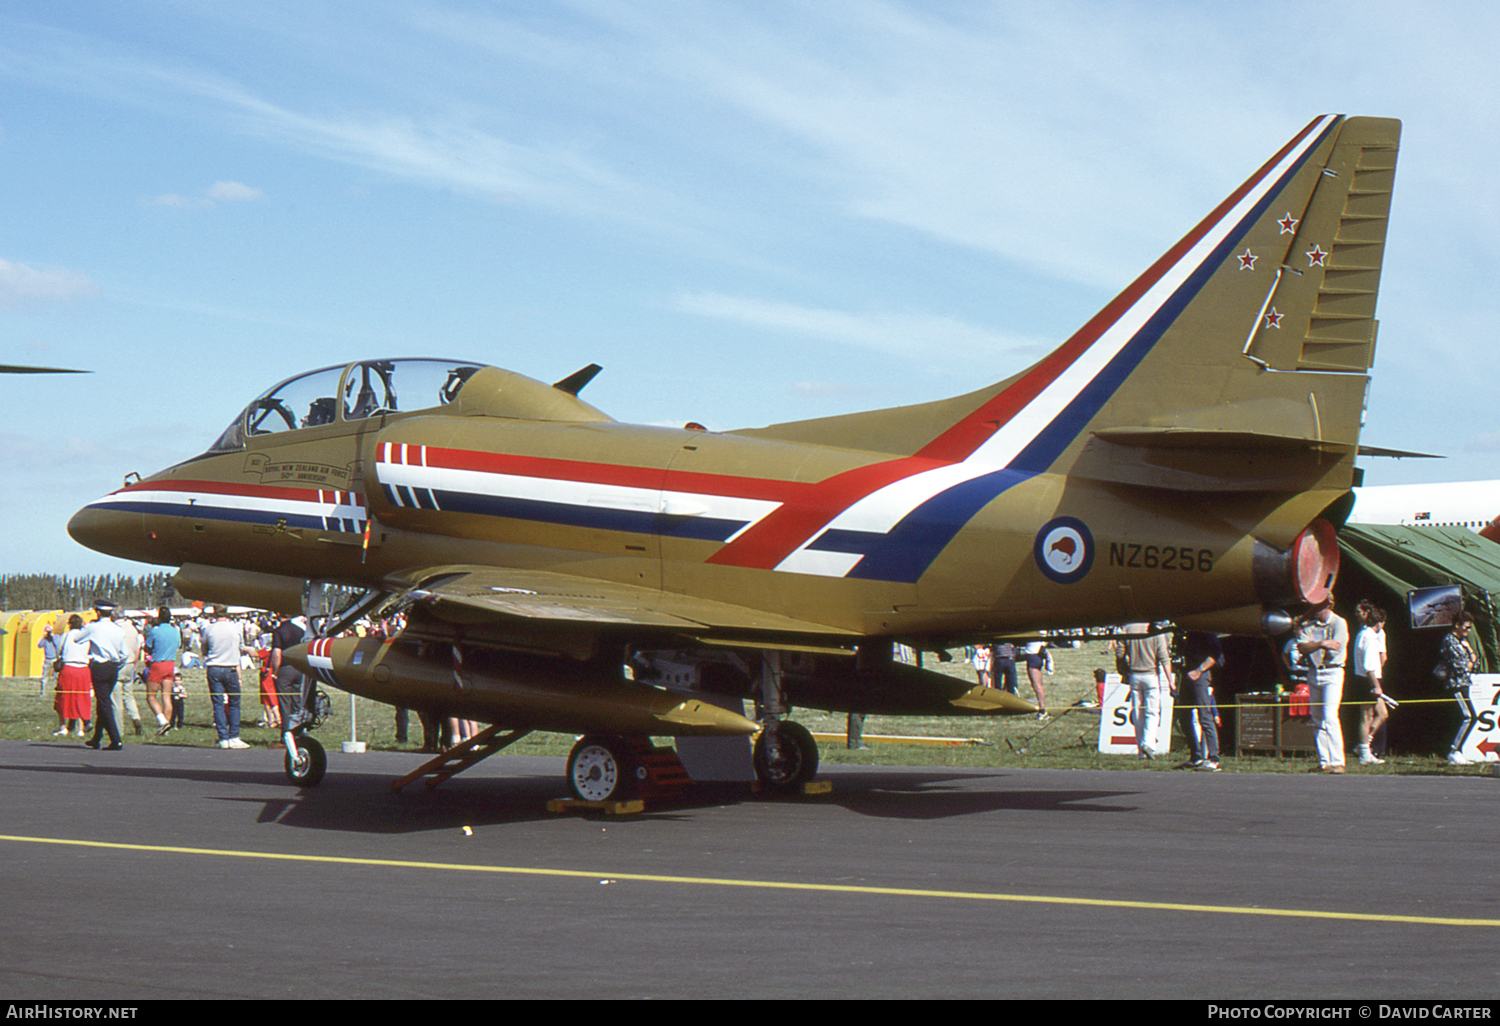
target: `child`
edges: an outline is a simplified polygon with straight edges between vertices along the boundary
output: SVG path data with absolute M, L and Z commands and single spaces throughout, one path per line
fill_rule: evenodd
M 185 691 L 180 673 L 175 673 L 172 678 L 171 695 L 172 710 L 171 719 L 171 724 L 175 729 L 180 729 L 184 726 L 185 712 Z
M 260 676 L 260 691 L 263 712 L 261 722 L 257 725 L 280 730 L 281 720 L 275 677 L 270 666 L 270 652 L 267 648 L 258 651 Z

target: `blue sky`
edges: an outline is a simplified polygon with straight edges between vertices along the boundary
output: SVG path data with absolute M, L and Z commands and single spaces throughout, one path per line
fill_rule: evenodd
M 1016 373 L 1070 334 L 1309 120 L 1324 111 L 1397 117 L 1406 123 L 1379 310 L 1381 337 L 1365 442 L 1448 454 L 1447 461 L 1366 460 L 1369 484 L 1500 477 L 1493 396 L 1500 198 L 1497 193 L 1500 9 L 1479 3 L 1050 3 L 698 0 L 359 3 L 6 0 L 0 21 L 0 362 L 90 368 L 88 377 L 0 377 L 0 569 L 11 572 L 143 572 L 76 546 L 63 530 L 69 515 L 137 470 L 144 475 L 202 451 L 251 397 L 293 373 L 361 357 L 435 355 L 489 362 L 552 382 L 593 361 L 606 367 L 584 396 L 619 420 L 732 428 L 936 399 Z

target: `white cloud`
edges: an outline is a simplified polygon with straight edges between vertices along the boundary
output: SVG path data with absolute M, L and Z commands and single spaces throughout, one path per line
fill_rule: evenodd
M 681 294 L 673 304 L 679 311 L 911 358 L 965 358 L 978 355 L 990 357 L 1003 353 L 1046 349 L 1043 344 L 1031 339 L 1021 339 L 940 315 L 885 313 L 861 314 L 711 293 Z
M 100 294 L 100 289 L 87 275 L 65 270 L 39 270 L 0 258 L 0 306 L 14 307 L 33 302 L 61 302 L 93 297 Z
M 145 197 L 141 201 L 144 205 L 193 210 L 213 209 L 220 202 L 236 202 L 257 200 L 263 197 L 263 190 L 235 181 L 217 181 L 198 195 L 188 196 L 177 194 L 164 194 L 152 197 Z
M 236 181 L 217 181 L 206 192 L 206 196 L 212 200 L 237 201 L 246 201 L 259 199 L 263 197 L 263 191 Z
M 271 139 L 318 155 L 395 176 L 507 202 L 519 199 L 550 207 L 620 215 L 637 215 L 645 203 L 659 204 L 662 199 L 592 159 L 585 144 L 551 142 L 531 144 L 515 142 L 481 124 L 487 117 L 464 106 L 449 112 L 418 117 L 378 111 L 303 112 L 267 101 L 239 84 L 212 74 L 156 72 L 156 78 L 229 109 L 242 131 Z

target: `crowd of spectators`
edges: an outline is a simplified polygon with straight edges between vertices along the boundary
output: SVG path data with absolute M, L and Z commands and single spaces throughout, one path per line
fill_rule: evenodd
M 304 678 L 282 654 L 309 637 L 305 617 L 275 619 L 266 613 L 230 613 L 223 605 L 178 616 L 165 607 L 152 614 L 125 611 L 109 603 L 98 603 L 90 620 L 87 614 L 72 614 L 60 633 L 47 623 L 37 644 L 44 657 L 42 696 L 52 687 L 58 726 L 52 736 L 85 739 L 87 747 L 111 751 L 120 750 L 127 729 L 137 736 L 165 736 L 185 725 L 189 694 L 184 685 L 183 669 L 202 668 L 206 677 L 210 716 L 218 747 L 234 751 L 252 747 L 240 737 L 243 690 L 259 696 L 260 717 L 255 725 L 280 733 L 298 727 Z M 400 618 L 360 623 L 351 633 L 388 637 L 400 632 Z M 136 688 L 142 688 L 153 725 L 143 719 Z

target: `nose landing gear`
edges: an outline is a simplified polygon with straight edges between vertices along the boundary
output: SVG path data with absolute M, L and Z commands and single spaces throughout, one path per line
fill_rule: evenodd
M 327 765 L 326 752 L 319 742 L 311 737 L 287 733 L 284 737 L 286 748 L 284 767 L 288 779 L 299 787 L 311 787 L 317 785 L 326 773 Z

